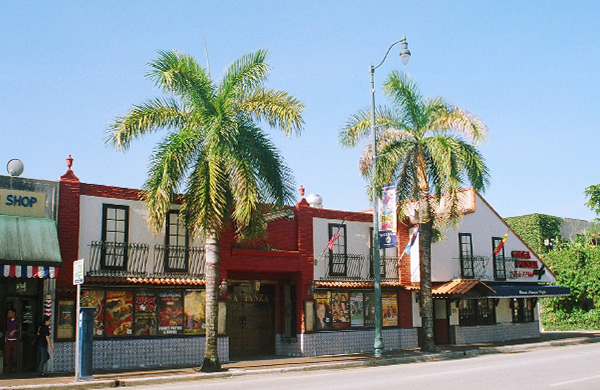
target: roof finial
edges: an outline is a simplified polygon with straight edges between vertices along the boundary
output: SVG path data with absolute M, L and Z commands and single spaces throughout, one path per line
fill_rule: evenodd
M 299 191 L 301 196 L 303 197 L 305 194 L 305 190 L 303 186 L 301 184 Z
M 69 156 L 66 160 L 67 162 L 67 166 L 70 171 L 73 164 L 73 159 L 70 154 Z

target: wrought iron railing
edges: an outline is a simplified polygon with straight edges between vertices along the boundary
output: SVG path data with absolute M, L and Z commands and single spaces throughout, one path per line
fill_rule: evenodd
M 88 276 L 109 276 L 134 277 L 171 275 L 176 277 L 187 276 L 192 276 L 196 277 L 204 275 L 204 267 L 205 263 L 204 248 L 200 247 L 154 245 L 151 257 L 149 244 L 131 243 L 118 243 L 99 241 L 93 241 L 90 245 L 90 257 L 89 266 L 85 268 Z
M 373 256 L 356 254 L 330 254 L 327 258 L 328 263 L 325 275 L 321 277 L 321 280 L 335 280 L 374 281 L 373 264 Z M 381 281 L 398 281 L 398 257 L 382 256 L 380 260 L 381 268 Z
M 453 260 L 461 262 L 461 273 L 460 277 L 465 278 L 470 278 L 490 281 L 495 280 L 507 280 L 516 279 L 522 276 L 515 268 L 515 264 L 517 259 L 509 257 L 498 257 L 494 259 L 492 256 L 473 256 L 469 258 L 456 258 Z

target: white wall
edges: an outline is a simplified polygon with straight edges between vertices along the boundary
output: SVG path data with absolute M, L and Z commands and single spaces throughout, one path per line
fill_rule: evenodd
M 143 201 L 139 201 L 110 198 L 105 198 L 93 196 L 81 196 L 80 203 L 80 226 L 79 249 L 79 258 L 88 259 L 90 255 L 90 243 L 93 241 L 100 241 L 102 237 L 102 214 L 103 204 L 120 205 L 129 206 L 129 243 L 142 243 L 150 245 L 152 247 L 157 244 L 165 244 L 164 236 L 165 232 L 164 227 L 157 236 L 152 232 L 147 223 L 148 212 Z M 190 246 L 202 246 L 202 241 L 197 237 Z M 172 209 L 178 209 L 174 205 Z M 89 262 L 85 263 L 89 266 Z
M 459 233 L 472 233 L 473 256 L 485 256 L 490 258 L 487 268 L 486 280 L 493 280 L 492 250 L 492 236 L 501 238 L 507 233 L 508 227 L 504 222 L 478 194 L 475 194 L 476 204 L 475 212 L 463 216 L 455 227 L 449 227 L 444 230 L 444 239 L 432 244 L 432 281 L 447 281 L 461 277 L 461 273 L 459 257 Z M 531 261 L 536 261 L 541 265 L 541 260 L 510 230 L 504 249 L 506 256 L 510 257 L 511 251 L 529 251 L 531 255 Z M 555 282 L 555 279 L 550 272 L 546 272 L 539 281 L 537 276 L 529 277 L 511 278 L 510 281 L 536 283 Z M 411 250 L 411 268 L 413 281 L 420 281 L 420 275 L 418 271 L 419 264 L 418 245 Z
M 313 218 L 313 255 L 315 260 L 314 271 L 315 281 L 325 276 L 328 264 L 328 251 L 325 250 L 329 239 L 329 224 L 339 224 L 343 221 L 334 219 Z M 368 256 L 370 253 L 370 229 L 373 223 L 365 222 L 346 221 L 347 251 L 348 254 L 358 254 Z M 368 266 L 363 268 L 363 272 L 368 272 Z M 319 257 L 325 251 L 325 254 L 319 259 Z

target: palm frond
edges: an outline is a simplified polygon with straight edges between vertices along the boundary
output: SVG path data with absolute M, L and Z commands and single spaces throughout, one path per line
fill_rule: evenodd
M 251 117 L 256 120 L 265 120 L 271 127 L 282 130 L 286 136 L 294 135 L 299 135 L 304 128 L 304 122 L 302 118 L 302 112 L 305 107 L 300 101 L 283 91 L 260 88 L 255 88 L 249 95 L 245 96 L 243 100 L 239 102 L 237 108 Z
M 185 177 L 186 172 L 198 149 L 201 145 L 199 134 L 192 129 L 186 128 L 172 134 L 156 148 L 151 159 L 148 172 L 148 177 L 143 187 L 142 196 L 149 211 L 149 217 L 148 221 L 156 232 L 161 229 L 171 205 L 179 192 L 180 186 Z
M 125 150 L 129 148 L 131 141 L 144 135 L 158 130 L 179 128 L 185 125 L 188 120 L 189 113 L 173 99 L 160 99 L 156 98 L 143 104 L 134 106 L 134 108 L 124 115 L 116 118 L 114 122 L 108 127 L 105 143 L 114 147 L 120 150 Z
M 261 86 L 266 80 L 268 76 L 270 68 L 266 62 L 268 51 L 265 49 L 260 49 L 255 52 L 247 54 L 237 60 L 229 66 L 223 78 L 219 91 L 219 95 L 224 96 L 228 96 L 232 93 L 241 96 L 253 91 Z
M 422 126 L 421 120 L 423 116 L 424 109 L 423 100 L 416 84 L 406 74 L 396 71 L 392 71 L 384 84 L 384 90 L 387 97 L 391 98 L 397 111 L 401 112 L 403 117 L 405 117 L 407 122 L 416 130 Z
M 458 133 L 465 137 L 472 144 L 477 145 L 484 141 L 487 134 L 487 127 L 480 118 L 467 111 L 454 106 L 453 108 L 443 115 L 439 115 L 430 125 L 432 129 L 436 129 L 438 131 L 449 132 L 449 131 Z
M 149 63 L 152 70 L 146 75 L 150 80 L 154 81 L 155 85 L 167 93 L 171 93 L 181 97 L 185 101 L 193 101 L 197 109 L 212 110 L 211 101 L 215 94 L 211 79 L 202 67 L 197 63 L 193 57 L 171 50 L 173 51 L 159 51 L 159 55 L 157 59 Z

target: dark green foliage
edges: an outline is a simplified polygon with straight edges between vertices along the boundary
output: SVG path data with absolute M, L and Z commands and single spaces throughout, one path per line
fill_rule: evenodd
M 596 215 L 600 216 L 600 184 L 596 185 L 592 185 L 586 188 L 585 193 L 586 197 L 588 200 L 585 205 L 593 211 Z
M 543 255 L 543 260 L 556 276 L 558 285 L 571 288 L 571 296 L 567 297 L 544 299 L 543 303 L 542 322 L 546 330 L 600 329 L 600 306 L 600 251 L 600 247 L 592 244 L 586 236 L 580 236 L 574 241 L 558 245 L 556 249 Z
M 533 250 L 538 253 L 543 253 L 547 251 L 543 241 L 546 239 L 555 240 L 559 234 L 561 226 L 563 222 L 562 218 L 548 215 L 534 213 L 522 216 L 505 218 L 505 220 L 509 225 L 527 244 Z

